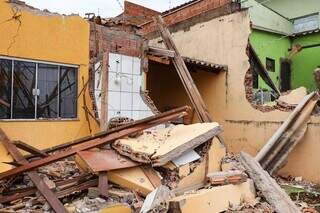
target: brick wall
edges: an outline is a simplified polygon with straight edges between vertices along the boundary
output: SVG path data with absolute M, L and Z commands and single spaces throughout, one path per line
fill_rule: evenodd
M 90 58 L 94 57 L 96 50 L 96 41 L 98 44 L 98 55 L 104 53 L 109 53 L 109 52 L 122 54 L 130 56 L 139 56 L 141 53 L 141 46 L 143 41 L 142 37 L 135 34 L 135 31 L 122 30 L 121 27 L 117 28 L 112 28 L 99 25 L 94 26 L 92 22 L 90 25 Z M 96 35 L 95 33 L 96 30 Z
M 149 18 L 154 16 L 160 14 L 160 13 L 151 9 L 144 7 L 140 5 L 135 4 L 128 1 L 125 1 L 124 4 L 124 14 L 130 16 L 138 16 L 149 17 Z
M 170 26 L 186 20 L 204 13 L 209 11 L 215 9 L 222 7 L 231 3 L 233 1 L 231 0 L 203 0 L 199 1 L 196 1 L 177 9 L 167 13 L 163 14 L 163 18 L 164 20 L 167 24 L 167 26 Z M 141 28 L 140 32 L 142 35 L 146 35 L 155 31 L 155 25 L 153 22 L 149 22 L 143 25 L 142 26 L 142 30 Z

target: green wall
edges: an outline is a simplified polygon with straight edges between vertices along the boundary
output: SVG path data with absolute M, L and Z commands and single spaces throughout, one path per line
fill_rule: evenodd
M 316 47 L 304 49 L 292 58 L 292 84 L 293 88 L 298 88 L 296 87 L 302 86 L 307 87 L 308 91 L 312 91 L 316 89 L 316 87 L 313 76 L 313 72 L 316 67 L 320 65 L 320 46 Z M 298 44 L 303 45 L 301 46 L 316 44 L 320 44 L 320 33 L 315 33 L 313 34 L 309 34 L 301 37 L 297 37 L 297 38 L 293 40 L 293 45 Z
M 266 62 L 266 57 L 271 58 L 275 60 L 275 72 L 268 72 L 275 85 L 279 87 L 280 83 L 280 58 L 283 58 L 287 56 L 288 49 L 291 45 L 290 39 L 281 35 L 271 33 L 257 30 L 254 30 L 250 36 L 250 42 L 257 54 L 261 61 L 265 66 Z M 270 90 L 269 86 L 259 77 L 259 88 L 261 88 Z
M 319 0 L 268 0 L 270 1 L 263 0 L 259 0 L 257 1 L 262 3 L 271 9 L 279 13 L 285 17 L 289 19 L 292 19 L 314 13 L 320 12 L 320 5 Z

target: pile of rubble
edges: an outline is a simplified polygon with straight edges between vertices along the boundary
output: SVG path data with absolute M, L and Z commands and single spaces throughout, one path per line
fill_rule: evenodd
M 140 121 L 132 122 L 98 134 L 67 143 L 42 151 L 19 142 L 19 148 L 30 151 L 30 156 L 22 157 L 15 144 L 2 131 L 0 139 L 16 161 L 10 163 L 17 167 L 0 174 L 1 186 L 0 202 L 1 206 L 0 212 L 144 212 L 192 212 L 196 211 L 209 212 L 300 212 L 298 208 L 276 182 L 260 165 L 255 159 L 244 153 L 237 157 L 227 152 L 226 147 L 218 140 L 221 129 L 218 123 L 199 123 L 188 125 L 167 125 L 172 121 L 186 117 L 190 111 L 188 107 L 183 107 L 171 111 L 153 116 Z M 315 210 L 308 205 L 295 199 L 302 209 Z M 166 124 L 167 128 L 155 128 L 160 124 Z

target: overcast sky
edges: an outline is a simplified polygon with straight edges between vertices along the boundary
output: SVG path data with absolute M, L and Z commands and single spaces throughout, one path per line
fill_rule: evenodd
M 51 12 L 56 12 L 68 15 L 73 13 L 78 14 L 82 16 L 86 13 L 91 12 L 98 14 L 98 13 L 103 17 L 112 17 L 118 15 L 123 11 L 119 3 L 123 6 L 124 0 L 23 0 L 28 4 L 34 7 L 41 9 L 47 9 Z M 150 8 L 161 12 L 189 1 L 190 0 L 128 0 L 130 1 Z

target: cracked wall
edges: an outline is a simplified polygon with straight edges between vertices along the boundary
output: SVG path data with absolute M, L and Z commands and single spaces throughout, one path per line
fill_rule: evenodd
M 9 4 L 4 0 L 0 0 L 0 56 L 12 57 L 59 63 L 70 64 L 79 66 L 78 73 L 78 93 L 83 88 L 82 77 L 84 77 L 84 82 L 88 80 L 89 48 L 89 24 L 79 16 L 64 16 L 43 11 L 38 10 L 25 5 L 18 4 Z M 86 136 L 90 133 L 84 111 L 82 108 L 83 104 L 82 94 L 78 99 L 78 115 L 76 119 L 66 121 L 64 120 L 22 120 L 18 121 L 10 120 L 8 121 L 0 120 L 0 126 L 12 140 L 20 140 L 25 142 L 40 149 L 46 148 L 79 138 Z M 8 154 L 4 148 L 0 145 L 0 156 L 1 162 L 8 162 L 11 160 Z M 93 132 L 97 130 L 97 124 L 89 117 Z M 0 172 L 9 169 L 7 165 L 0 163 Z M 90 96 L 86 93 L 86 99 L 89 100 Z
M 230 152 L 235 152 L 246 151 L 252 155 L 256 154 L 289 115 L 289 112 L 281 111 L 277 109 L 267 112 L 262 112 L 254 108 L 246 98 L 245 81 L 246 74 L 250 68 L 249 61 L 246 51 L 249 37 L 251 33 L 248 11 L 241 11 L 229 15 L 223 16 L 204 22 L 199 22 L 190 27 L 188 31 L 180 30 L 172 34 L 176 45 L 182 55 L 207 61 L 214 63 L 228 65 L 228 71 L 209 78 L 206 74 L 199 73 L 193 74 L 196 84 L 208 107 L 208 109 L 214 120 L 219 122 L 223 128 L 223 136 Z M 280 172 L 296 176 L 301 176 L 312 181 L 320 182 L 320 165 L 315 162 L 319 162 L 318 151 L 320 147 L 318 140 L 320 132 L 319 125 L 320 121 L 319 117 L 312 116 L 308 125 L 308 129 L 306 134 L 290 155 L 288 159 L 288 164 Z M 155 75 L 159 76 L 157 84 L 153 84 L 152 81 L 148 82 L 148 88 L 152 97 L 159 108 L 165 107 L 173 99 L 175 105 L 180 106 L 188 103 L 183 95 L 181 83 L 178 78 L 169 72 L 177 72 L 174 70 L 164 71 L 159 66 Z M 151 46 L 164 46 L 160 38 L 156 38 L 150 41 Z M 149 72 L 149 79 L 156 79 L 152 74 L 155 70 Z

